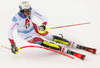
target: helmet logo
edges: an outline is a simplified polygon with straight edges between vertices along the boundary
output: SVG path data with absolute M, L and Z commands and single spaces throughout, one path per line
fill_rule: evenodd
M 29 4 L 24 6 L 27 8 L 30 8 L 30 5 Z
M 26 1 L 21 2 L 24 4 L 29 3 Z

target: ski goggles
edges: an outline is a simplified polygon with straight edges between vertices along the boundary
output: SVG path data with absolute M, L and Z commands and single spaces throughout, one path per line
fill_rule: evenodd
M 24 12 L 30 12 L 31 10 L 31 8 L 27 9 L 24 9 Z

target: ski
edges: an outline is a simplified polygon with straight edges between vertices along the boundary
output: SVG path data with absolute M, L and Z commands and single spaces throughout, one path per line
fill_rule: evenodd
M 67 50 L 67 53 L 72 55 L 82 60 L 84 60 L 86 56 L 86 55 L 81 54 L 70 50 Z
M 97 49 L 84 46 L 79 45 L 78 44 L 76 48 L 84 50 L 94 54 L 96 54 Z

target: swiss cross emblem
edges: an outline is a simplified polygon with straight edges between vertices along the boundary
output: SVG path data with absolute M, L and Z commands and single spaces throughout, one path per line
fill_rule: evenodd
M 29 18 L 25 19 L 25 27 L 29 21 L 28 19 Z

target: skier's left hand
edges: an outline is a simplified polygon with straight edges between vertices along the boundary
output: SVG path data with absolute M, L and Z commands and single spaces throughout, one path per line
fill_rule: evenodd
M 11 49 L 12 53 L 17 54 L 18 54 L 18 49 L 15 43 L 13 44 L 11 44 Z
M 39 30 L 42 31 L 43 31 L 47 28 L 46 27 L 45 25 L 41 25 L 40 27 L 39 25 Z

